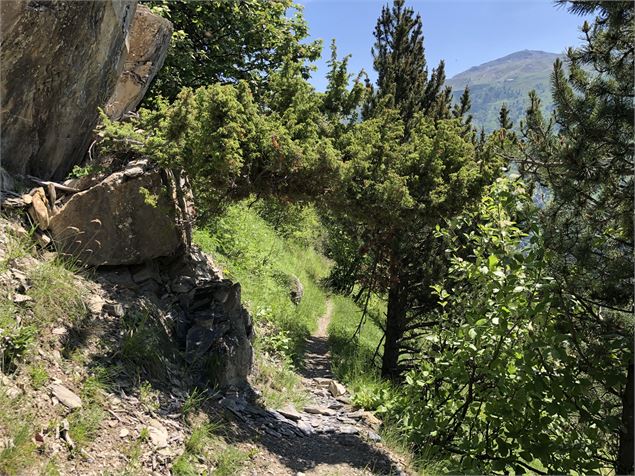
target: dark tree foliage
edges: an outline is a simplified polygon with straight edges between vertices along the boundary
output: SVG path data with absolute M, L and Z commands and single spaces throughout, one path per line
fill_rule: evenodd
M 499 127 L 502 129 L 509 130 L 513 128 L 513 123 L 509 116 L 509 110 L 506 104 L 504 103 L 501 108 L 499 114 Z
M 170 100 L 174 100 L 183 87 L 197 88 L 215 83 L 234 83 L 240 80 L 246 81 L 255 94 L 259 94 L 267 83 L 270 74 L 286 62 L 302 64 L 302 74 L 307 79 L 311 68 L 304 62 L 316 60 L 320 56 L 321 45 L 319 41 L 304 42 L 308 35 L 308 28 L 301 12 L 301 7 L 288 0 L 201 0 L 197 1 L 181 0 L 157 0 L 148 2 L 154 11 L 169 19 L 174 27 L 174 33 L 164 65 L 146 97 L 150 100 L 159 94 Z
M 615 335 L 632 336 L 633 288 L 633 157 L 634 139 L 633 120 L 634 76 L 634 3 L 629 1 L 562 1 L 557 2 L 576 14 L 595 15 L 593 25 L 585 22 L 582 28 L 586 41 L 582 47 L 569 50 L 567 55 L 568 75 L 560 61 L 555 62 L 552 82 L 555 110 L 553 120 L 547 121 L 540 115 L 538 98 L 533 94 L 523 130 L 526 139 L 526 151 L 520 163 L 522 173 L 548 189 L 551 198 L 541 213 L 546 242 L 557 258 L 551 264 L 555 275 L 561 280 L 564 291 L 573 295 L 583 303 L 585 311 L 571 316 L 569 331 L 577 338 L 581 363 L 590 362 L 602 355 L 608 338 Z M 633 469 L 633 349 L 624 349 L 623 376 L 628 378 L 627 385 L 618 385 L 606 375 L 596 376 L 608 394 L 618 395 L 623 404 L 623 427 L 616 467 L 617 474 L 631 473 Z
M 455 192 L 466 195 L 462 198 L 445 196 L 442 209 L 435 209 L 439 196 L 434 191 L 441 181 L 448 183 L 454 179 L 450 174 L 459 173 L 460 167 L 454 170 L 452 151 L 436 147 L 434 160 L 440 169 L 431 168 L 423 162 L 406 183 L 419 188 L 412 194 L 415 204 L 405 220 L 392 220 L 389 226 L 375 235 L 387 241 L 375 241 L 372 272 L 377 273 L 376 261 L 385 261 L 385 290 L 388 300 L 382 368 L 382 376 L 397 380 L 403 368 L 403 357 L 416 352 L 410 338 L 418 329 L 429 325 L 425 320 L 425 314 L 433 308 L 436 301 L 430 287 L 434 278 L 443 272 L 445 259 L 442 250 L 436 249 L 432 231 L 435 224 L 453 215 L 465 205 L 465 200 L 478 196 L 478 190 L 492 175 L 491 163 L 484 166 L 489 171 L 481 177 L 485 180 L 466 180 L 466 176 L 458 183 Z M 372 98 L 369 118 L 379 116 L 387 110 L 397 110 L 404 128 L 401 140 L 414 148 L 415 155 L 421 143 L 415 131 L 420 115 L 439 122 L 454 117 L 461 121 L 460 136 L 470 142 L 475 141 L 471 125 L 469 89 L 465 90 L 458 107 L 451 109 L 451 88 L 445 86 L 445 70 L 443 61 L 428 74 L 424 48 L 421 16 L 411 8 L 404 6 L 404 0 L 394 0 L 393 4 L 384 6 L 375 28 L 375 43 L 373 49 L 374 67 L 378 74 L 377 89 Z M 476 163 L 485 157 L 472 156 Z
M 429 77 L 423 43 L 422 23 L 421 16 L 414 13 L 413 9 L 404 6 L 404 0 L 395 0 L 391 8 L 387 5 L 383 7 L 375 28 L 375 43 L 372 49 L 374 68 L 378 72 L 377 89 L 373 102 L 375 107 L 383 100 L 384 107 L 398 109 L 408 132 L 411 127 L 414 116 L 420 110 L 432 117 L 445 118 L 449 116 L 451 90 L 444 88 L 445 74 L 443 61 L 435 68 Z

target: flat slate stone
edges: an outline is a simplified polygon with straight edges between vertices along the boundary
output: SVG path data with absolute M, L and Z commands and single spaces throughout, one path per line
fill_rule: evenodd
M 81 398 L 77 395 L 67 388 L 61 385 L 57 384 L 53 384 L 51 388 L 53 395 L 64 405 L 70 409 L 74 409 L 79 408 L 82 406 Z

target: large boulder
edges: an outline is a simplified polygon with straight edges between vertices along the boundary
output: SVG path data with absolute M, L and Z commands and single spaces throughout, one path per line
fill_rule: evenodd
M 105 108 L 105 112 L 112 120 L 119 120 L 125 112 L 135 110 L 144 96 L 151 82 L 163 64 L 167 54 L 169 42 L 173 29 L 171 23 L 166 19 L 154 14 L 145 6 L 138 5 L 128 39 L 129 50 L 122 73 L 118 81 L 113 94 Z
M 62 0 L 35 1 L 29 0 L 0 1 L 0 23 L 1 41 L 0 62 L 2 69 L 0 84 L 2 136 L 0 151 L 3 167 L 13 174 L 29 174 L 48 179 L 60 179 L 82 160 L 90 144 L 92 132 L 98 121 L 98 108 L 103 107 L 111 96 L 121 72 L 127 53 L 126 38 L 135 14 L 137 0 L 66 1 Z
M 94 266 L 139 264 L 156 258 L 176 255 L 189 247 L 191 238 L 192 207 L 188 200 L 189 188 L 184 177 L 176 176 L 171 172 L 157 167 L 144 160 L 138 160 L 127 165 L 125 169 L 112 173 L 88 188 L 71 196 L 50 218 L 49 228 L 58 251 L 75 256 L 82 264 Z

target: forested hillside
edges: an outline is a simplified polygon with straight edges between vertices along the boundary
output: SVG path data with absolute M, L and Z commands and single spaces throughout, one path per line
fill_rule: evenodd
M 454 100 L 458 102 L 462 91 L 465 87 L 469 85 L 472 104 L 471 112 L 473 116 L 475 126 L 484 128 L 488 133 L 498 128 L 498 116 L 501 106 L 505 103 L 509 110 L 509 116 L 517 128 L 529 104 L 528 99 L 528 94 L 531 90 L 535 90 L 540 98 L 545 112 L 551 112 L 553 108 L 550 79 L 554 61 L 559 58 L 563 59 L 564 55 L 537 51 L 523 50 L 488 62 L 471 68 L 454 76 L 447 81 L 448 85 L 452 87 Z
M 122 241 L 162 244 L 164 230 L 181 232 L 171 252 L 123 263 L 135 289 L 117 274 L 111 288 L 129 300 L 137 288 L 151 296 L 144 312 L 113 312 L 70 333 L 81 343 L 101 331 L 90 362 L 66 343 L 55 366 L 55 376 L 70 368 L 86 405 L 69 405 L 68 419 L 57 416 L 46 432 L 21 423 L 33 409 L 0 389 L 0 462 L 0 473 L 21 474 L 22 465 L 52 474 L 92 471 L 100 427 L 111 458 L 125 460 L 125 474 L 148 472 L 184 476 L 196 474 L 364 475 L 373 474 L 634 474 L 633 230 L 634 4 L 630 1 L 556 0 L 569 14 L 595 18 L 581 25 L 587 41 L 562 57 L 528 50 L 477 67 L 448 82 L 443 61 L 428 65 L 424 45 L 424 24 L 416 2 L 388 0 L 376 21 L 371 49 L 377 81 L 349 68 L 349 57 L 330 44 L 327 90 L 318 93 L 308 80 L 323 45 L 309 40 L 309 25 L 292 0 L 157 1 L 148 2 L 153 12 L 170 21 L 175 31 L 165 62 L 139 109 L 117 120 L 103 112 L 85 159 L 63 186 L 78 201 L 90 194 L 73 187 L 96 182 L 109 192 L 94 201 L 99 205 L 152 169 L 154 176 L 85 227 L 97 233 L 106 228 Z M 55 281 L 34 275 L 27 296 L 0 308 L 0 377 L 19 378 L 34 395 L 48 378 L 34 364 L 47 304 L 64 319 L 64 301 L 82 303 L 68 276 L 85 273 L 79 283 L 119 273 L 111 256 L 87 269 L 84 248 L 56 247 Z M 0 266 L 19 278 L 12 266 L 23 256 L 51 257 L 27 243 L 7 250 Z M 137 229 L 119 210 L 141 210 L 149 214 Z M 139 423 L 131 440 L 128 427 L 119 433 L 123 448 L 112 429 L 127 419 Z M 64 452 L 37 451 L 55 432 Z M 56 220 L 55 184 L 40 180 L 52 196 L 51 223 Z M 39 239 L 49 222 L 41 219 L 31 235 Z M 56 408 L 63 394 L 41 404 Z M 52 226 L 52 244 L 65 243 Z M 32 211 L 40 191 L 26 197 Z M 11 316 L 22 305 L 26 321 Z M 70 299 L 52 291 L 58 285 Z

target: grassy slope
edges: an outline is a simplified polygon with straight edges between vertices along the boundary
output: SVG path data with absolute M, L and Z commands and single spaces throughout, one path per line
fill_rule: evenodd
M 195 231 L 194 241 L 207 252 L 211 253 L 223 269 L 225 276 L 241 284 L 243 302 L 253 316 L 256 330 L 256 370 L 253 378 L 269 405 L 280 406 L 290 400 L 299 406 L 306 400 L 300 389 L 299 378 L 293 371 L 294 366 L 300 365 L 305 340 L 315 328 L 319 317 L 325 312 L 327 295 L 318 285 L 319 281 L 328 274 L 330 266 L 328 261 L 313 248 L 281 237 L 274 230 L 256 211 L 244 203 L 234 205 L 208 229 Z M 300 280 L 304 289 L 302 301 L 296 306 L 291 302 L 289 281 L 295 276 Z

